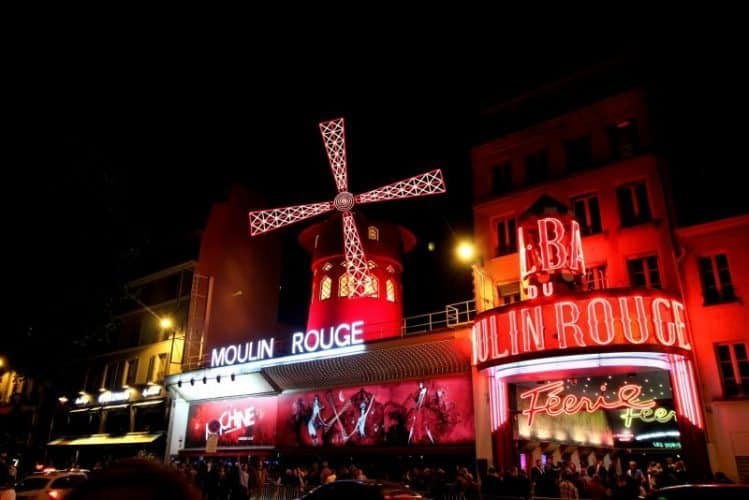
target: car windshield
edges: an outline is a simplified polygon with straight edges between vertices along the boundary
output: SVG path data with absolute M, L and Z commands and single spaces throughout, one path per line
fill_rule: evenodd
M 34 490 L 43 489 L 50 480 L 49 478 L 39 477 L 33 478 L 27 478 L 18 483 L 15 487 L 16 492 L 20 492 Z
M 63 477 L 57 479 L 52 483 L 51 488 L 56 489 L 67 489 L 75 487 L 85 482 L 85 476 L 81 475 L 72 475 Z

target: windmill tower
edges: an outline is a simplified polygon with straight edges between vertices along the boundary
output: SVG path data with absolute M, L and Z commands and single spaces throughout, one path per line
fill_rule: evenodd
M 308 330 L 333 327 L 341 323 L 364 321 L 364 339 L 369 340 L 399 335 L 402 316 L 402 299 L 400 277 L 402 270 L 401 256 L 415 245 L 415 237 L 407 229 L 391 224 L 368 222 L 353 211 L 355 205 L 444 193 L 445 187 L 441 171 L 438 169 L 356 195 L 348 191 L 348 182 L 343 117 L 319 124 L 321 132 L 338 193 L 331 201 L 249 212 L 251 236 L 256 236 L 321 214 L 338 211 L 326 221 L 307 228 L 300 236 L 301 244 L 312 253 L 313 290 L 307 326 Z

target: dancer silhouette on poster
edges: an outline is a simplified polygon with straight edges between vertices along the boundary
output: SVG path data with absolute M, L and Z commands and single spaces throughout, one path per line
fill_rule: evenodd
M 321 415 L 321 411 L 326 407 L 321 406 L 319 396 L 315 395 L 313 400 L 310 418 L 309 418 L 307 426 L 309 435 L 312 441 L 312 446 L 318 446 L 318 435 L 318 429 L 325 426 L 325 423 Z
M 408 443 L 418 442 L 424 439 L 424 435 L 433 445 L 435 441 L 430 430 L 430 419 L 427 397 L 428 389 L 422 380 L 418 385 L 418 389 L 416 393 L 412 395 L 415 402 L 415 408 L 412 408 L 410 412 L 411 423 L 409 429 Z

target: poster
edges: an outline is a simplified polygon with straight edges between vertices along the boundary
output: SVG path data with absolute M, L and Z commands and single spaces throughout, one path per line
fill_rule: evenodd
M 474 439 L 473 408 L 470 376 L 441 377 L 386 384 L 299 392 L 281 395 L 278 400 L 278 446 L 288 447 L 345 446 L 427 446 L 471 443 Z
M 277 405 L 276 397 L 249 397 L 193 403 L 189 407 L 187 430 L 185 437 L 185 448 L 202 448 L 206 446 L 207 438 L 209 433 L 208 426 L 211 421 L 217 421 L 218 447 L 271 446 L 275 444 L 276 434 Z

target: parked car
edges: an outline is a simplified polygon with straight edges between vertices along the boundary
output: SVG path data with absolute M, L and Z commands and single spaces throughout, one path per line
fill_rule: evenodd
M 657 490 L 652 491 L 644 497 L 647 500 L 675 500 L 699 498 L 710 498 L 722 500 L 745 499 L 749 498 L 749 484 L 736 484 L 712 483 L 710 484 L 688 484 L 665 487 Z
M 64 499 L 73 489 L 87 480 L 87 476 L 85 472 L 77 471 L 51 471 L 49 472 L 37 473 L 27 476 L 15 485 L 16 497 L 19 500 L 55 500 Z
M 303 500 L 313 500 L 332 499 L 349 500 L 353 499 L 358 500 L 391 500 L 423 499 L 422 495 L 416 492 L 411 490 L 406 486 L 394 482 L 371 480 L 339 480 L 318 487 L 301 497 Z

